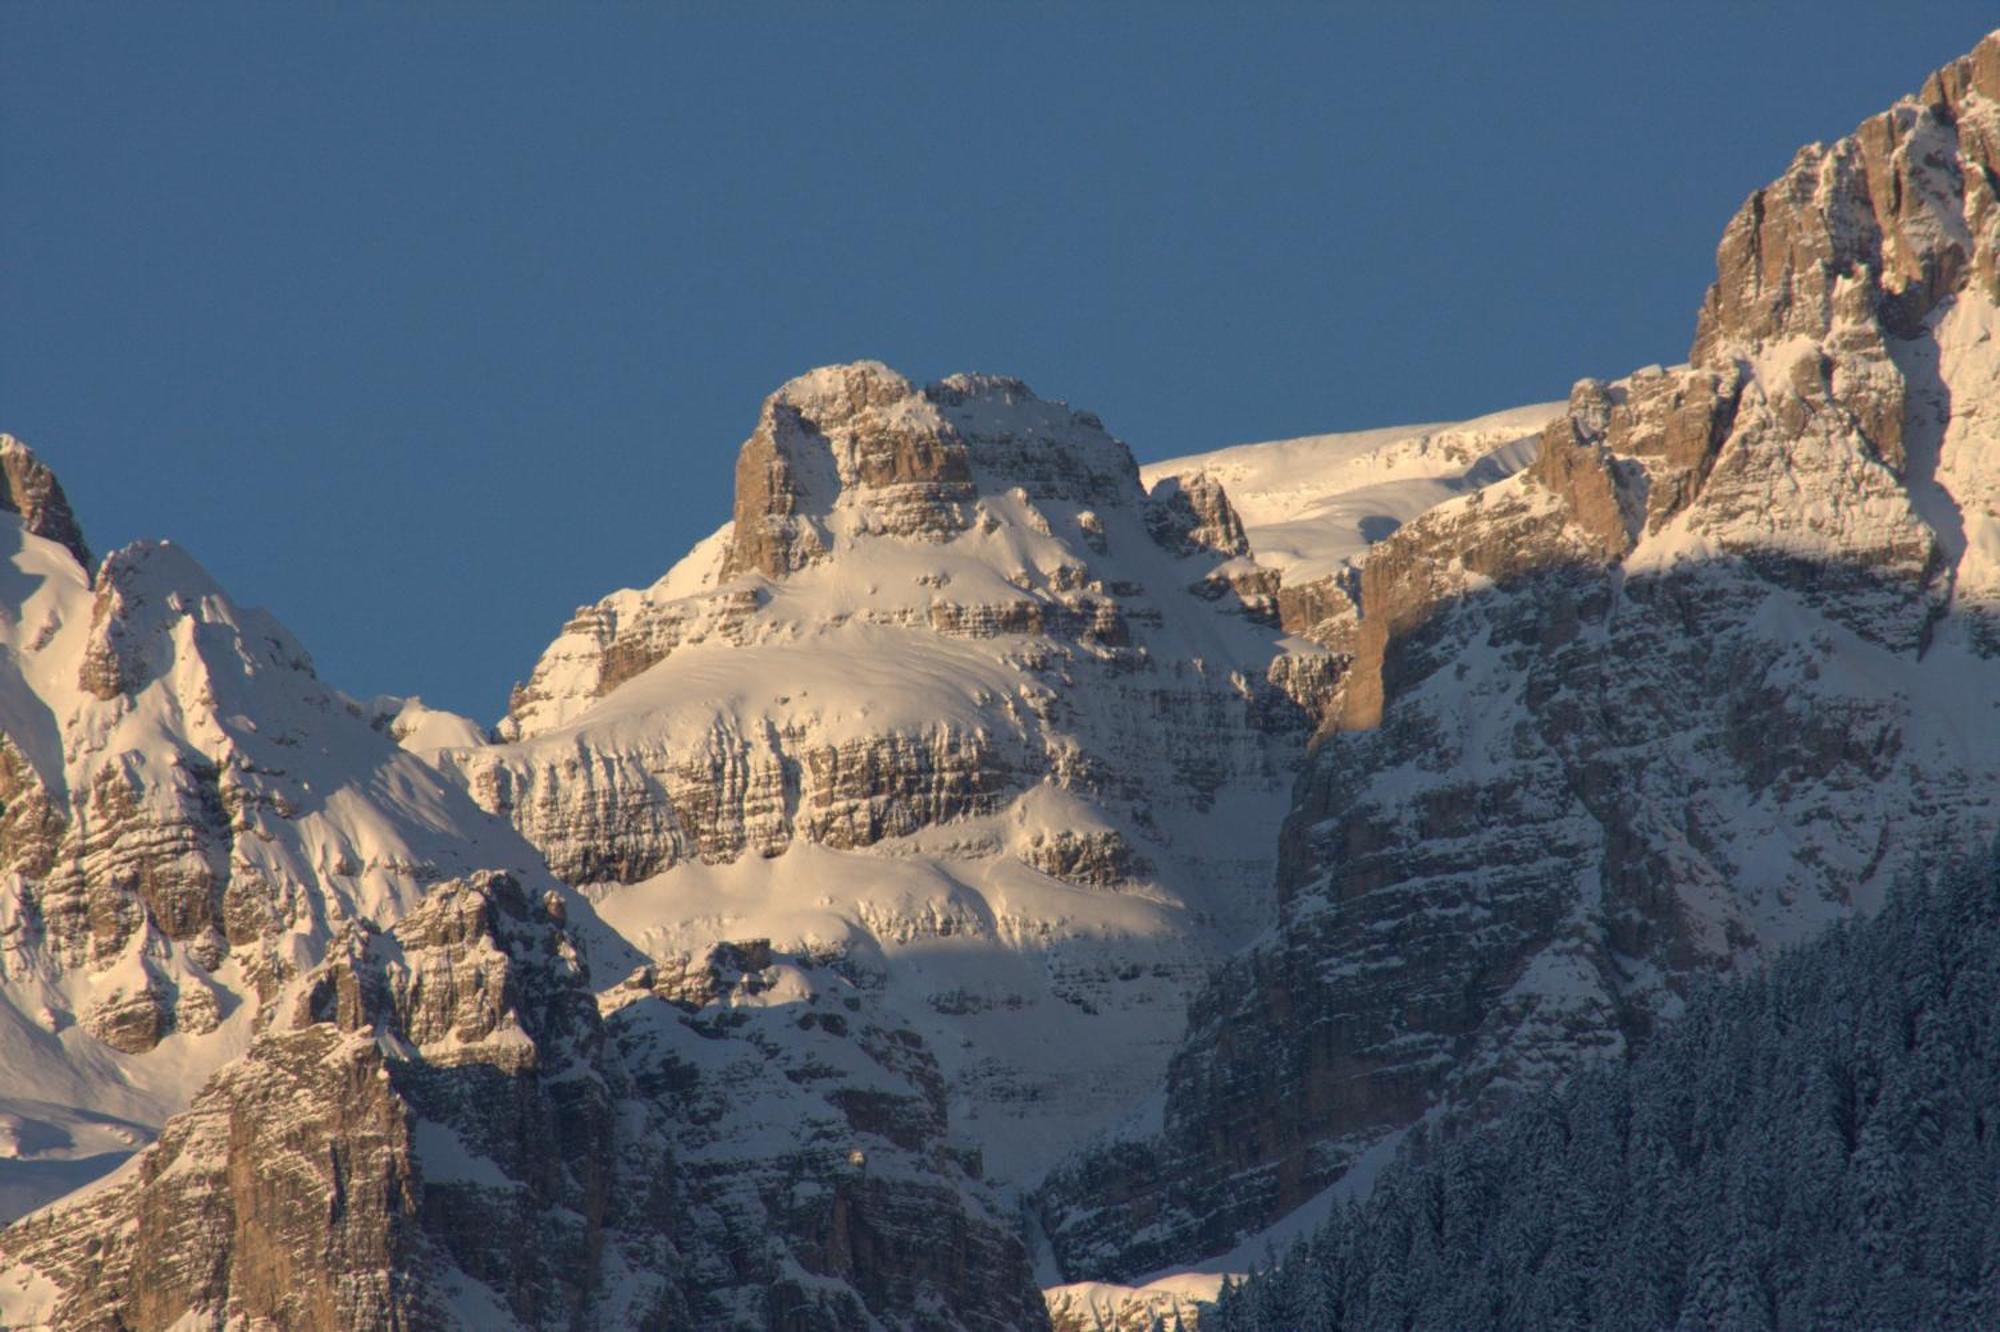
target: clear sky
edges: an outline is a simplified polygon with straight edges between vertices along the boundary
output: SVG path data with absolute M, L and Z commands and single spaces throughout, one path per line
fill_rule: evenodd
M 161 535 L 187 545 L 241 601 L 270 607 L 302 637 L 327 679 L 355 694 L 416 693 L 489 722 L 573 607 L 656 576 L 728 515 L 732 461 L 765 393 L 806 367 L 869 356 L 926 380 L 961 368 L 1005 372 L 1097 413 L 1145 459 L 1255 439 L 1466 415 L 1563 395 L 1573 379 L 1683 358 L 1722 223 L 1805 142 L 1842 135 L 2000 22 L 1988 4 L 1102 5 L 95 5 L 0 2 L 0 428 L 25 438 L 60 472 L 96 549 Z

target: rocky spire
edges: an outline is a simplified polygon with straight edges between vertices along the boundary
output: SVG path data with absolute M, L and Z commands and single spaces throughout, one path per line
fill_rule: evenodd
M 79 524 L 53 471 L 16 437 L 0 433 L 0 478 L 4 478 L 4 487 L 0 487 L 0 511 L 20 514 L 28 532 L 54 541 L 68 549 L 88 573 L 92 567 L 91 556 Z
M 2000 31 L 1928 78 L 1920 93 L 1865 121 L 1854 133 L 1830 145 L 1814 144 L 1801 149 L 1783 176 L 1752 194 L 1726 228 L 1717 252 L 1717 275 L 1701 311 L 1691 359 L 1698 365 L 1720 366 L 1744 347 L 1787 337 L 1826 337 L 1838 323 L 1879 324 L 1894 336 L 1913 337 L 1940 303 L 1969 284 L 2000 299 L 2000 119 Z

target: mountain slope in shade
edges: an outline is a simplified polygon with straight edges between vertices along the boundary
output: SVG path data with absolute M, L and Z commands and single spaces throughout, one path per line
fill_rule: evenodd
M 1992 335 L 2000 289 L 2000 34 L 1845 140 L 1803 150 L 1782 179 L 1753 196 L 1725 232 L 1689 366 L 1579 384 L 1524 472 L 1428 512 L 1368 552 L 1338 730 L 1310 762 L 1282 840 L 1279 928 L 1232 962 L 1193 1008 L 1189 1034 L 1172 1067 L 1159 1131 L 1124 1134 L 1064 1169 L 1047 1195 L 1049 1232 L 1070 1276 L 1126 1276 L 1224 1251 L 1330 1187 L 1367 1148 L 1421 1120 L 1477 1117 L 1589 1059 L 1626 1050 L 1702 975 L 1744 968 L 1879 897 L 1895 875 L 2000 820 L 2000 590 L 1993 564 L 2000 518 L 2000 357 Z
M 721 949 L 700 968 L 596 993 L 561 894 L 531 895 L 514 876 L 485 873 L 437 886 L 389 931 L 352 921 L 319 964 L 274 995 L 265 1027 L 129 1167 L 0 1233 L 0 1319 L 8 1326 L 224 1327 L 267 1320 L 293 1327 L 1037 1327 L 1045 1318 L 1012 1224 L 944 1133 L 943 1090 L 927 1052 L 838 976 L 759 949 Z
M 1993 1195 L 2000 1182 L 2000 1148 L 1988 1124 L 2000 1062 L 1990 1015 L 2000 994 L 2000 881 L 1992 861 L 1954 865 L 1935 884 L 1905 883 L 1878 918 L 1836 932 L 1777 962 L 1769 974 L 1707 994 L 1636 1061 L 1589 1070 L 1557 1094 L 1532 1099 L 1486 1132 L 1439 1147 L 1393 1171 L 1365 1203 L 1343 1210 L 1202 1319 L 1208 1331 L 1280 1327 L 1303 1331 L 1388 1325 L 1422 1329 L 1583 1325 L 1644 1330 L 1672 1327 L 1992 1327 L 2000 1316 Z

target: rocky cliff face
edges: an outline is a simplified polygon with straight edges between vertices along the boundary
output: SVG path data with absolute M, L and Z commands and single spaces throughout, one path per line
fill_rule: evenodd
M 2000 34 L 1848 139 L 1803 151 L 1783 178 L 1751 198 L 1725 232 L 1689 367 L 1579 385 L 1525 473 L 1425 514 L 1370 551 L 1360 577 L 1360 618 L 1335 733 L 1316 749 L 1282 839 L 1279 930 L 1230 963 L 1194 1007 L 1157 1133 L 1128 1135 L 1069 1166 L 1046 1195 L 1054 1242 L 1070 1275 L 1126 1275 L 1226 1249 L 1335 1182 L 1363 1150 L 1429 1115 L 1452 1123 L 1642 1036 L 1697 976 L 1740 967 L 1861 903 L 1953 838 L 1995 827 L 2000 673 L 1993 634 L 2000 500 L 2000 355 L 1993 351 L 2000 156 Z
M 22 1209 L 110 1169 L 163 1123 L 159 1142 L 105 1185 L 0 1235 L 0 1324 L 161 1327 L 271 1320 L 287 1326 L 919 1327 L 1036 1326 L 1045 1320 L 1013 1218 L 982 1176 L 977 1145 L 950 1124 L 944 1082 L 924 1039 L 884 1005 L 871 976 L 829 952 L 807 960 L 719 943 L 594 995 L 569 912 L 622 975 L 641 958 L 550 877 L 536 852 L 413 752 L 468 739 L 469 727 L 408 700 L 358 705 L 320 684 L 301 648 L 267 616 L 234 606 L 182 551 L 161 542 L 114 552 L 91 583 L 69 549 L 17 517 L 0 706 L 8 724 L 0 755 L 0 1051 L 10 1076 L 0 1095 L 2 1197 Z M 834 785 L 884 784 L 889 819 L 907 775 L 828 772 Z M 60 491 L 37 462 L 44 512 L 60 507 Z
M 72 554 L 78 566 L 88 571 L 93 563 L 81 528 L 54 473 L 19 440 L 10 435 L 0 434 L 0 478 L 4 478 L 4 491 L 0 491 L 0 512 L 16 513 L 27 533 L 56 543 Z
M 40 1313 L 61 1326 L 178 1327 L 270 1323 L 300 1328 L 492 1326 L 495 1318 L 536 1326 L 574 1326 L 602 1306 L 618 1326 L 664 1326 L 678 1310 L 666 1207 L 670 1178 L 643 1180 L 663 1165 L 657 1143 L 622 1137 L 615 1099 L 624 1088 L 576 952 L 544 907 L 505 875 L 442 884 L 390 934 L 358 921 L 344 930 L 327 961 L 289 986 L 271 1024 L 134 1163 L 85 1200 L 44 1212 L 5 1233 L 6 1254 L 61 1293 Z M 636 1268 L 651 1280 L 618 1281 Z
M 1046 1324 L 1013 1223 L 978 1177 L 977 1154 L 948 1136 L 942 1080 L 918 1037 L 889 1023 L 839 975 L 754 945 L 718 947 L 700 965 L 669 976 L 645 968 L 597 998 L 558 893 L 535 899 L 514 877 L 488 873 L 439 885 L 388 933 L 360 921 L 346 927 L 324 963 L 286 986 L 265 1029 L 145 1151 L 95 1192 L 36 1214 L 0 1235 L 0 1318 L 58 1326 L 219 1327 L 264 1321 L 295 1328 L 418 1327 L 1023 1328 Z
M 1117 1327 L 1191 1316 L 1213 1279 L 1151 1274 L 1211 1257 L 1367 1172 L 1419 1121 L 1447 1130 L 1645 1036 L 1699 977 L 1741 967 L 1849 912 L 1956 836 L 2000 825 L 2000 212 L 2000 35 L 1845 141 L 1809 149 L 1729 225 L 1689 365 L 1578 385 L 1568 402 L 1451 425 L 1244 447 L 1140 470 L 1098 419 L 993 376 L 918 386 L 874 362 L 815 370 L 769 398 L 739 456 L 733 519 L 658 582 L 582 607 L 537 664 L 494 735 L 408 699 L 356 704 L 318 682 L 302 648 L 165 543 L 118 550 L 96 571 L 54 476 L 13 440 L 0 443 L 0 1067 L 0 1199 L 23 1155 L 95 1178 L 157 1130 L 159 1140 L 102 1182 L 0 1233 L 0 1323 L 81 1326 L 1044 1327 L 1018 1208 L 1025 1190 L 1061 1326 Z
M 0 441 L 7 490 L 0 514 L 0 999 L 0 1119 L 11 1132 L 0 1175 L 8 1216 L 118 1159 L 185 1105 L 207 1075 L 242 1048 L 263 1004 L 354 919 L 391 921 L 436 878 L 486 865 L 546 876 L 534 851 L 436 772 L 369 727 L 349 701 L 317 680 L 305 652 L 270 616 L 235 605 L 181 548 L 147 542 L 112 552 L 92 578 L 81 533 L 54 475 L 16 440 Z
M 1016 1183 L 1158 1076 L 1190 991 L 1210 964 L 1267 916 L 1275 832 L 1306 739 L 1318 725 L 1343 661 L 1305 641 L 1285 646 L 1268 596 L 1259 598 L 1241 524 L 1220 486 L 1200 478 L 1143 489 L 1131 453 L 1092 416 L 1039 398 L 1016 380 L 961 375 L 921 389 L 878 363 L 815 370 L 772 394 L 740 456 L 734 521 L 649 589 L 620 592 L 578 612 L 517 694 L 499 743 L 444 754 L 479 803 L 511 820 L 568 882 L 587 885 L 604 919 L 667 968 L 686 964 L 721 939 L 768 936 L 782 948 L 845 959 L 934 1050 L 951 1103 L 999 1177 Z
M 677 967 L 644 966 L 604 997 L 608 1029 L 637 1090 L 646 1096 L 675 1151 L 676 1203 L 690 1220 L 678 1226 L 692 1326 L 804 1329 L 1042 1327 L 1047 1321 L 1012 1210 L 985 1177 L 976 1139 L 954 1120 L 947 1083 L 924 1037 L 904 1023 L 873 985 L 836 959 L 785 954 L 759 940 L 714 945 L 703 957 Z
M 213 1007 L 212 976 L 233 962 L 252 991 L 281 981 L 296 965 L 280 935 L 323 941 L 343 917 L 391 914 L 447 865 L 486 851 L 532 863 L 530 854 L 433 772 L 369 729 L 346 700 L 317 681 L 304 651 L 269 616 L 235 607 L 182 551 L 165 543 L 128 547 L 107 557 L 90 590 L 80 567 L 17 526 L 17 567 L 29 567 L 35 590 L 18 609 L 8 706 L 14 716 L 0 753 L 9 792 L 0 857 L 12 870 L 0 971 L 10 979 L 80 975 L 103 978 L 125 961 L 147 980 L 135 989 L 105 991 L 75 1016 L 118 1049 L 139 1054 L 169 1032 L 195 1024 Z M 115 992 L 131 999 L 143 990 L 160 1001 L 123 1019 L 101 1017 Z

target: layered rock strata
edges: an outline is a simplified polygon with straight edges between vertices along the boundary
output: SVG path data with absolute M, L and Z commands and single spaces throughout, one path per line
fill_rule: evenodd
M 1015 1183 L 1041 1169 L 1056 1142 L 1102 1120 L 1159 1071 L 1188 993 L 1211 963 L 1267 916 L 1275 832 L 1305 742 L 1322 721 L 1345 659 L 1284 635 L 1223 488 L 1198 478 L 1143 488 L 1131 453 L 1091 415 L 1037 397 L 1016 379 L 963 375 L 920 388 L 878 363 L 824 368 L 786 384 L 766 402 L 740 455 L 734 519 L 650 589 L 622 591 L 578 612 L 517 693 L 498 743 L 444 753 L 473 796 L 541 849 L 558 875 L 589 888 L 606 920 L 666 967 L 683 964 L 723 937 L 770 935 L 779 946 L 852 956 L 935 1050 L 957 1114 L 977 1122 L 991 1168 Z
M 1068 1167 L 1047 1194 L 1050 1230 L 1069 1276 L 1119 1277 L 1225 1250 L 1337 1181 L 1364 1150 L 1428 1116 L 1454 1123 L 1642 1037 L 1698 977 L 1742 967 L 1859 905 L 1957 839 L 2000 824 L 2000 664 L 1994 636 L 2000 527 L 2000 355 L 1993 352 L 2000 242 L 2000 35 L 1848 138 L 1803 150 L 1780 181 L 1754 194 L 1725 231 L 1688 366 L 1578 386 L 1526 472 L 1418 517 L 1370 551 L 1359 578 L 1360 617 L 1334 735 L 1310 762 L 1282 840 L 1278 931 L 1230 963 L 1193 1008 L 1157 1133 L 1128 1133 Z

